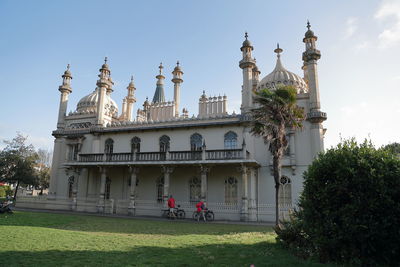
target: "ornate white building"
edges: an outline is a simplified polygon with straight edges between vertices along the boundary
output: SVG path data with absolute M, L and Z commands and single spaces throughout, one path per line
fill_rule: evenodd
M 316 155 L 323 150 L 324 129 L 321 123 L 328 117 L 320 108 L 317 62 L 320 58 L 320 52 L 316 47 L 316 37 L 307 24 L 308 29 L 303 40 L 305 44 L 302 69 L 304 73 L 302 77 L 285 69 L 281 61 L 282 48 L 276 48 L 277 58 L 275 69 L 259 81 L 260 72 L 252 55 L 253 47 L 246 34 L 241 48 L 242 56 L 238 66 L 243 70 L 241 114 L 227 113 L 227 96 L 210 97 L 202 94 L 199 99 L 198 115 L 189 118 L 187 108 L 181 109 L 180 92 L 183 81 L 183 72 L 178 62 L 172 73 L 172 81 L 174 88 L 174 101 L 165 101 L 163 67 L 160 63 L 154 96 L 151 102 L 147 99 L 133 117 L 133 108 L 136 101 L 133 77 L 127 88 L 127 95 L 123 98 L 121 110 L 112 98 L 113 86 L 110 69 L 106 59 L 100 70 L 95 90 L 80 100 L 74 112 L 66 114 L 69 95 L 72 91 L 72 75 L 68 66 L 62 77 L 63 81 L 59 89 L 61 93 L 57 129 L 52 133 L 55 138 L 53 161 L 48 198 L 31 199 L 20 198 L 17 206 L 107 213 L 128 214 L 133 216 L 148 215 L 159 216 L 166 203 L 167 196 L 171 194 L 190 216 L 196 202 L 201 199 L 206 201 L 209 208 L 213 209 L 217 219 L 225 219 L 253 221 L 274 221 L 274 180 L 271 172 L 272 158 L 262 139 L 251 135 L 249 112 L 253 106 L 253 92 L 261 88 L 275 88 L 277 84 L 292 85 L 297 89 L 297 104 L 305 109 L 306 119 L 303 129 L 298 131 L 288 130 L 289 146 L 283 160 L 283 174 L 280 198 L 282 213 L 295 204 L 302 189 L 303 173 Z

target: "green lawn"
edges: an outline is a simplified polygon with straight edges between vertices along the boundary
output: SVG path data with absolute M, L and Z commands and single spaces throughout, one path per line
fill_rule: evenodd
M 56 214 L 25 212 L 16 212 L 12 215 L 0 214 L 0 266 L 102 266 L 106 265 L 121 266 L 248 266 L 253 263 L 257 266 L 320 266 L 312 262 L 306 262 L 296 258 L 275 244 L 275 235 L 271 227 L 242 225 L 212 224 L 171 221 L 157 221 L 136 219 L 113 218 L 79 215 Z

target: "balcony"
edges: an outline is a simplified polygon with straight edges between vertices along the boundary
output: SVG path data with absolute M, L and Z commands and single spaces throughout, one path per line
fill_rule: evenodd
M 223 149 L 221 150 L 188 151 L 179 151 L 157 152 L 148 152 L 126 153 L 116 153 L 106 154 L 100 153 L 92 154 L 79 154 L 78 158 L 75 162 L 86 163 L 115 162 L 155 162 L 174 161 L 178 162 L 187 161 L 193 162 L 194 161 L 205 161 L 228 160 L 244 160 L 249 159 L 249 153 L 243 149 Z M 69 162 L 74 162 L 74 160 L 73 160 Z

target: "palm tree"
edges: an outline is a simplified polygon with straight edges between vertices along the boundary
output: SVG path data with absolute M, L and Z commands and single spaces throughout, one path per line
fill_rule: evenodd
M 296 105 L 296 89 L 291 86 L 282 86 L 274 90 L 263 89 L 255 93 L 254 101 L 257 107 L 251 110 L 252 120 L 252 127 L 251 131 L 253 135 L 262 137 L 265 143 L 269 145 L 269 150 L 273 157 L 273 173 L 275 184 L 275 192 L 276 218 L 275 222 L 277 226 L 279 222 L 279 192 L 281 173 L 281 162 L 284 152 L 288 146 L 288 141 L 286 138 L 286 129 L 295 129 L 302 128 L 302 123 L 305 118 L 303 109 Z

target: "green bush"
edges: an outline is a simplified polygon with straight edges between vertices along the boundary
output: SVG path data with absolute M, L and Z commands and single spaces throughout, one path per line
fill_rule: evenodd
M 6 197 L 6 190 L 4 186 L 0 186 L 0 198 L 2 198 Z
M 359 145 L 353 140 L 344 142 L 322 154 L 309 167 L 304 176 L 304 190 L 300 199 L 299 206 L 301 210 L 292 221 L 286 223 L 278 234 L 283 244 L 292 242 L 285 236 L 292 227 L 301 227 L 296 231 L 298 236 L 304 231 L 303 237 L 312 245 L 301 251 L 309 255 L 314 254 L 323 262 L 331 261 L 365 265 L 397 265 L 400 261 L 400 232 L 399 228 L 400 218 L 400 160 L 393 154 L 384 149 L 375 149 L 369 141 Z
M 13 195 L 13 191 L 9 185 L 2 185 L 4 186 L 0 186 L 0 198 L 5 198 L 7 196 L 11 196 Z

